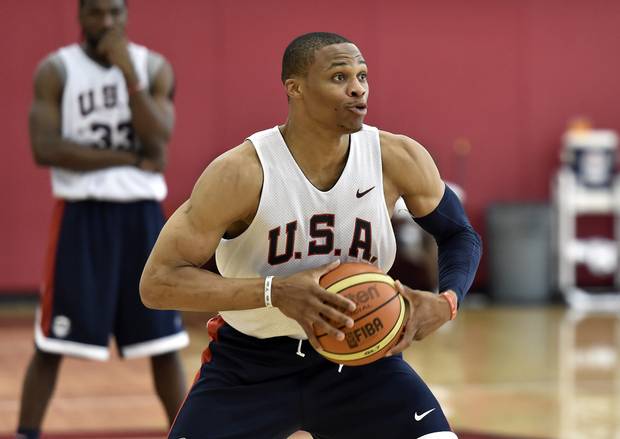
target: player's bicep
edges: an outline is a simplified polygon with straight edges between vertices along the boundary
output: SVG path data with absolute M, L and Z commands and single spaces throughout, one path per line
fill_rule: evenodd
M 29 117 L 29 128 L 32 146 L 36 153 L 42 147 L 45 142 L 51 136 L 57 137 L 60 136 L 61 124 L 60 112 L 55 104 L 49 101 L 35 98 L 31 106 Z
M 410 212 L 417 217 L 422 217 L 433 211 L 438 205 L 442 198 L 445 186 L 440 176 L 438 169 L 431 156 L 423 146 L 409 138 L 401 138 L 399 147 L 395 149 L 392 159 L 392 163 L 394 168 L 391 172 L 395 177 L 400 194 L 404 200 Z
M 152 256 L 157 263 L 163 264 L 171 268 L 177 268 L 185 266 L 201 267 L 212 257 L 224 232 L 221 228 L 205 220 L 200 220 L 198 225 L 196 220 L 191 218 L 197 214 L 189 199 L 179 207 L 166 223 L 153 250 Z
M 225 205 L 219 206 L 217 202 L 210 197 L 206 197 L 199 195 L 204 190 L 199 187 L 205 183 L 200 179 L 190 198 L 180 206 L 168 220 L 161 232 L 153 252 L 153 256 L 157 262 L 172 268 L 187 266 L 201 267 L 212 257 L 218 244 L 226 229 L 229 215 Z
M 29 129 L 32 151 L 36 161 L 43 164 L 46 162 L 46 158 L 50 153 L 49 148 L 52 148 L 54 144 L 51 140 L 60 138 L 61 134 L 61 120 L 60 99 L 62 92 L 62 79 L 54 64 L 50 60 L 46 60 L 36 69 L 34 81 L 34 96 L 29 115 Z
M 160 258 L 167 266 L 202 266 L 212 257 L 222 237 L 230 225 L 246 217 L 256 202 L 260 188 L 260 179 L 247 178 L 238 171 L 244 167 L 236 161 L 216 159 L 203 173 L 196 184 L 189 199 L 171 216 L 161 233 L 154 251 L 155 256 Z M 236 200 L 235 204 L 229 201 Z
M 172 130 L 175 118 L 174 104 L 173 103 L 175 87 L 175 79 L 173 70 L 171 64 L 164 58 L 161 55 L 153 54 L 151 56 L 154 60 L 152 64 L 153 73 L 151 77 L 150 93 L 158 108 L 161 112 L 166 123 L 168 129 Z

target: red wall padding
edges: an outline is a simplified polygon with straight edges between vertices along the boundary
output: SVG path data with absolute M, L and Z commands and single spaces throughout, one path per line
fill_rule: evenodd
M 620 129 L 620 27 L 620 2 L 613 0 L 487 0 L 389 1 L 361 0 L 354 2 L 271 0 L 130 0 L 130 37 L 165 54 L 174 66 L 178 80 L 177 121 L 167 173 L 170 194 L 165 204 L 169 213 L 186 198 L 200 172 L 216 155 L 239 143 L 252 132 L 284 122 L 287 102 L 279 80 L 281 54 L 287 43 L 300 33 L 321 30 L 338 32 L 357 42 L 369 64 L 371 88 L 368 123 L 416 138 L 432 152 L 445 179 L 460 182 L 467 192 L 467 208 L 476 226 L 484 233 L 484 209 L 494 201 L 539 201 L 549 199 L 549 180 L 558 162 L 559 139 L 569 118 L 586 114 L 600 127 Z M 47 53 L 78 38 L 77 0 L 1 0 L 0 13 L 2 66 L 0 70 L 2 138 L 0 169 L 0 225 L 2 248 L 0 255 L 0 290 L 33 290 L 41 278 L 52 204 L 47 170 L 35 168 L 30 155 L 27 131 L 27 116 L 32 94 L 32 73 L 39 60 Z M 456 140 L 463 138 L 472 143 L 471 153 L 462 161 L 453 153 Z M 479 285 L 486 279 L 482 269 Z

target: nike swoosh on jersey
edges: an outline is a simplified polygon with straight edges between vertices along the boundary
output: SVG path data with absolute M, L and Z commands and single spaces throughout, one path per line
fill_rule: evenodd
M 361 198 L 362 197 L 371 191 L 376 187 L 374 186 L 362 192 L 359 191 L 359 189 L 357 190 L 356 195 L 357 198 Z

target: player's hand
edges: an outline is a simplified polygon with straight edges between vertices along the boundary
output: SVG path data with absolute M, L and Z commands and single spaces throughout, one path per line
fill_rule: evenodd
M 114 27 L 106 32 L 99 42 L 97 49 L 97 53 L 108 61 L 112 65 L 119 67 L 127 79 L 127 76 L 135 77 L 135 73 L 129 52 L 128 41 L 122 28 Z
M 138 165 L 138 168 L 145 171 L 152 172 L 160 172 L 162 171 L 161 166 L 159 163 L 153 160 L 149 159 L 145 157 L 142 157 Z
M 314 328 L 321 332 L 325 332 L 336 337 L 340 340 L 344 340 L 344 334 L 338 327 L 353 327 L 353 320 L 342 311 L 353 311 L 356 306 L 354 302 L 337 294 L 328 292 L 319 285 L 319 280 L 321 276 L 339 266 L 339 260 L 317 268 L 303 271 L 286 277 L 275 277 L 272 286 L 272 302 L 274 306 L 279 308 L 282 313 L 298 322 L 304 330 L 310 342 L 315 349 L 320 350 L 320 344 L 314 332 Z
M 436 330 L 449 320 L 451 315 L 449 305 L 446 301 L 438 295 L 427 291 L 418 290 L 414 290 L 401 284 L 400 281 L 396 281 L 396 287 L 399 293 L 408 301 L 409 309 L 409 314 L 403 334 L 400 341 L 389 351 L 387 355 L 396 354 L 403 351 L 410 346 L 413 340 L 421 340 Z

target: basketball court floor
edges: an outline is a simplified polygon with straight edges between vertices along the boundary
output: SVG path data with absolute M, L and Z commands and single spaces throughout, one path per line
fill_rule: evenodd
M 406 353 L 406 358 L 434 390 L 461 439 L 504 438 L 619 439 L 620 432 L 620 314 L 576 314 L 561 306 L 553 307 L 486 307 L 461 309 L 458 318 L 424 341 L 415 343 Z M 71 438 L 160 438 L 165 436 L 166 426 L 165 417 L 152 388 L 147 360 L 121 361 L 116 357 L 106 364 L 67 358 L 63 364 L 55 395 L 45 421 L 46 437 L 52 439 Z M 0 304 L 0 439 L 10 438 L 16 423 L 21 382 L 32 348 L 32 326 L 34 307 L 32 303 L 4 303 Z M 205 324 L 207 315 L 186 313 L 185 318 L 191 337 L 191 345 L 182 352 L 189 384 L 199 365 L 200 353 L 208 341 Z M 309 438 L 305 433 L 297 433 L 295 439 Z

